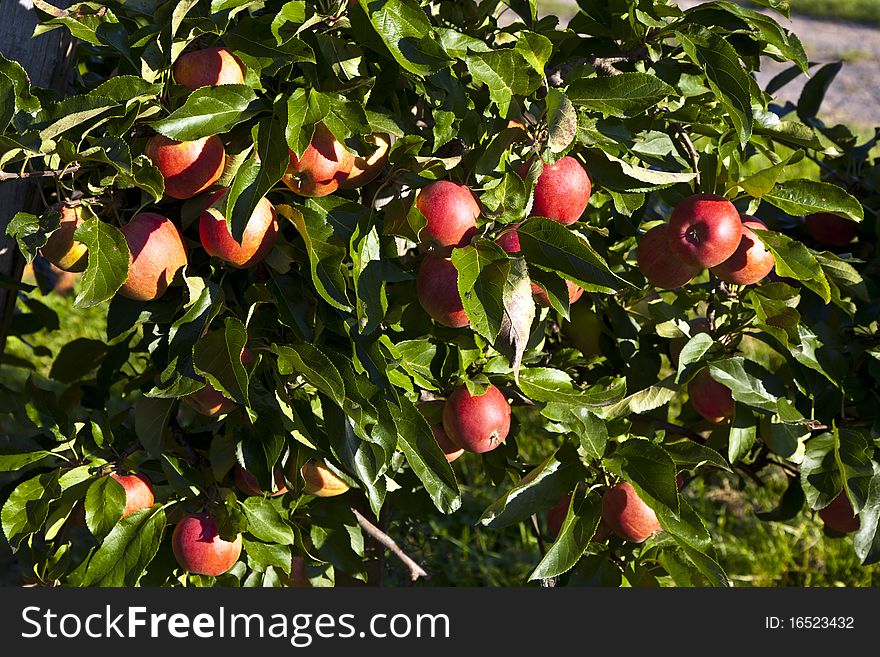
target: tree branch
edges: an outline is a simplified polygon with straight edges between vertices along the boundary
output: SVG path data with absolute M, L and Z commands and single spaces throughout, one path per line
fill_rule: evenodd
M 686 150 L 689 156 L 695 176 L 695 181 L 696 191 L 700 191 L 701 181 L 701 177 L 699 167 L 699 154 L 688 134 L 680 124 L 675 124 L 674 129 L 676 134 L 680 139 Z
M 622 55 L 624 56 L 606 57 L 604 58 L 595 56 L 570 60 L 561 64 L 550 72 L 547 78 L 548 84 L 553 87 L 558 87 L 563 85 L 566 77 L 570 71 L 579 66 L 584 65 L 590 65 L 600 74 L 606 76 L 613 76 L 618 75 L 622 72 L 614 66 L 620 63 L 634 61 L 635 55 Z
M 372 537 L 394 554 L 398 559 L 406 565 L 409 571 L 410 577 L 413 582 L 417 580 L 421 577 L 428 578 L 429 574 L 400 548 L 393 539 L 373 524 L 357 510 L 353 508 L 351 510 L 354 514 L 359 526 Z
M 72 164 L 60 170 L 34 171 L 17 173 L 5 172 L 0 171 L 0 183 L 7 180 L 52 177 L 58 178 L 62 177 L 66 174 L 76 172 L 83 168 L 80 164 Z

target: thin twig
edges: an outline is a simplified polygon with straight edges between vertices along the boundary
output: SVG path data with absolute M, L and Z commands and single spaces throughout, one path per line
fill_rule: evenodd
M 647 414 L 634 414 L 630 417 L 647 420 L 657 427 L 666 430 L 667 432 L 686 437 L 697 442 L 704 443 L 706 438 L 700 434 L 686 427 L 668 422 Z
M 695 176 L 696 191 L 700 191 L 701 181 L 701 177 L 699 167 L 699 155 L 692 141 L 687 133 L 681 125 L 676 124 L 674 129 L 688 153 L 689 155 Z
M 23 179 L 47 177 L 53 177 L 57 178 L 69 173 L 74 173 L 83 167 L 78 164 L 74 164 L 59 170 L 36 171 L 16 173 L 0 172 L 0 182 L 13 179 Z
M 410 574 L 411 581 L 416 581 L 420 577 L 429 578 L 428 573 L 399 547 L 394 540 L 367 519 L 356 509 L 352 508 L 352 510 L 358 523 L 362 529 L 393 553 L 397 558 L 407 566 Z
M 616 68 L 616 64 L 633 61 L 636 57 L 635 55 L 622 55 L 624 56 L 606 57 L 596 57 L 598 56 L 574 59 L 563 63 L 551 71 L 547 78 L 549 85 L 555 87 L 561 86 L 565 83 L 565 79 L 569 72 L 575 68 L 582 65 L 590 65 L 600 74 L 606 76 L 615 76 L 623 72 Z

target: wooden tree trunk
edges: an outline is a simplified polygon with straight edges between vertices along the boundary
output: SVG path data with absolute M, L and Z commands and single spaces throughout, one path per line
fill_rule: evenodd
M 64 29 L 56 29 L 35 39 L 30 38 L 38 21 L 30 0 L 4 0 L 0 6 L 0 52 L 8 59 L 14 60 L 21 64 L 27 72 L 33 85 L 64 90 L 68 69 L 67 56 L 71 47 L 70 34 Z M 35 206 L 34 183 L 27 181 L 7 181 L 0 184 L 0 274 L 20 280 L 24 262 L 14 241 L 6 237 L 6 229 L 9 222 L 16 213 L 23 210 L 42 210 Z M 3 356 L 10 322 L 17 294 L 12 290 L 0 288 L 0 363 Z M 63 7 L 70 4 L 69 0 L 53 3 Z

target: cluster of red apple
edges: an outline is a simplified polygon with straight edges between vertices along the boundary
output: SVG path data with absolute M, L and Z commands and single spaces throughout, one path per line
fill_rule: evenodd
M 450 257 L 452 249 L 466 246 L 477 232 L 476 220 L 480 213 L 480 207 L 472 192 L 467 186 L 448 181 L 437 181 L 421 189 L 416 198 L 416 206 L 425 218 L 426 224 L 419 236 L 423 246 L 434 247 L 423 259 L 417 278 L 417 296 L 424 310 L 437 322 L 450 328 L 460 328 L 470 324 L 458 290 L 457 271 Z M 531 214 L 551 219 L 566 225 L 576 222 L 582 215 L 588 204 L 592 188 L 589 175 L 576 159 L 566 156 L 551 165 L 545 165 L 536 183 Z M 516 229 L 519 224 L 512 224 L 495 241 L 508 253 L 520 253 L 519 239 Z M 546 307 L 550 305 L 547 291 L 532 282 L 532 291 L 537 303 Z M 570 304 L 580 298 L 584 289 L 567 280 Z M 530 163 L 526 161 L 517 172 L 522 178 L 528 174 Z
M 325 126 L 318 124 L 310 144 L 300 158 L 291 150 L 289 166 L 282 179 L 291 190 L 303 196 L 324 196 L 343 188 L 358 188 L 374 179 L 383 168 L 390 142 L 388 134 L 371 135 L 368 139 L 375 147 L 373 152 L 364 156 L 354 154 L 340 144 Z M 131 255 L 128 278 L 119 290 L 120 295 L 139 301 L 152 301 L 163 296 L 176 273 L 188 263 L 187 250 L 178 227 L 168 218 L 155 212 L 142 212 L 121 227 Z M 166 197 L 178 200 L 191 199 L 211 188 L 223 174 L 227 160 L 224 144 L 217 135 L 191 141 L 177 141 L 155 134 L 146 144 L 145 153 L 164 177 Z M 222 210 L 228 188 L 216 190 L 207 200 L 199 218 L 199 239 L 206 252 L 235 268 L 249 268 L 261 262 L 274 247 L 279 229 L 275 209 L 265 197 L 261 199 L 247 222 L 241 244 L 232 237 Z M 193 90 L 207 86 L 244 83 L 244 66 L 229 50 L 218 46 L 184 53 L 173 66 L 175 82 Z M 41 252 L 48 261 L 65 271 L 83 271 L 87 263 L 87 247 L 74 239 L 74 232 L 84 220 L 81 206 L 62 206 L 60 227 L 50 235 Z
M 185 515 L 176 525 L 172 535 L 172 550 L 180 566 L 188 573 L 213 576 L 218 576 L 228 571 L 239 559 L 242 547 L 242 537 L 239 533 L 231 542 L 222 538 L 215 517 L 203 512 Z M 343 494 L 349 490 L 349 486 L 321 462 L 311 460 L 303 464 L 300 471 L 304 483 L 303 489 L 306 494 L 318 497 L 331 497 Z M 112 472 L 111 477 L 122 485 L 125 493 L 125 504 L 122 519 L 138 511 L 152 508 L 155 502 L 154 491 L 149 478 L 141 473 L 125 475 Z M 267 494 L 260 486 L 256 477 L 236 464 L 233 475 L 236 486 L 246 494 L 252 496 L 261 496 Z M 307 585 L 308 580 L 303 576 L 304 564 L 301 558 L 293 557 L 291 576 L 299 585 Z M 287 489 L 281 469 L 276 469 L 274 476 L 276 489 L 269 494 L 273 497 L 285 494 Z

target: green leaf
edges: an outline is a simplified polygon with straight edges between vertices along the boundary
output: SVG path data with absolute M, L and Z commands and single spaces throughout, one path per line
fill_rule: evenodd
M 546 404 L 541 414 L 556 423 L 550 430 L 564 432 L 573 432 L 578 438 L 581 448 L 588 457 L 594 459 L 601 459 L 605 452 L 608 440 L 608 431 L 604 421 L 588 409 L 575 404 L 555 403 L 551 402 Z
M 728 359 L 712 362 L 709 366 L 711 378 L 729 388 L 735 401 L 761 409 L 775 411 L 777 398 L 765 388 L 763 380 L 746 369 L 746 360 L 741 357 L 733 357 Z
M 686 378 L 691 378 L 684 375 L 687 371 L 694 375 L 707 352 L 712 348 L 715 343 L 713 338 L 708 333 L 698 333 L 690 338 L 680 352 L 677 372 L 676 377 L 676 382 L 680 383 Z
M 831 297 L 830 287 L 824 272 L 814 254 L 800 242 L 782 234 L 764 230 L 756 229 L 755 233 L 775 258 L 775 271 L 779 276 L 790 277 L 801 281 L 807 287 L 818 295 L 827 303 Z
M 171 433 L 170 420 L 171 414 L 174 409 L 175 403 L 173 399 L 145 397 L 139 397 L 134 406 L 135 424 L 135 434 L 150 456 L 157 458 L 161 455 Z
M 80 586 L 105 586 L 109 587 L 134 586 L 154 557 L 159 547 L 166 524 L 165 512 L 162 506 L 138 511 L 117 523 L 88 562 L 85 571 L 81 573 Z
M 329 359 L 317 348 L 310 344 L 304 342 L 285 346 L 273 345 L 272 351 L 289 364 L 294 370 L 302 375 L 306 381 L 341 406 L 345 403 L 345 384 L 339 371 Z
M 744 190 L 748 195 L 754 198 L 760 198 L 771 191 L 777 183 L 778 179 L 782 175 L 792 156 L 791 152 L 778 162 L 764 169 L 753 174 L 747 178 L 739 182 L 738 186 Z
M 582 78 L 571 82 L 566 93 L 570 101 L 576 106 L 599 112 L 607 116 L 629 118 L 645 112 L 649 109 L 656 106 L 667 97 L 676 95 L 675 89 L 654 75 L 635 72 L 625 72 L 615 76 Z
M 449 60 L 433 33 L 430 20 L 416 0 L 385 0 L 381 2 L 362 2 L 361 6 L 367 14 L 370 23 L 392 56 L 403 69 L 417 75 L 425 76 L 446 66 Z
M 731 423 L 728 442 L 728 458 L 731 464 L 735 464 L 747 456 L 757 439 L 757 421 L 752 412 L 748 407 L 740 405 L 735 408 L 735 417 Z
M 248 337 L 245 325 L 238 318 L 226 317 L 223 330 L 210 332 L 196 344 L 194 352 L 194 363 L 199 372 L 205 375 L 210 385 L 220 392 L 224 392 L 238 405 L 250 406 L 247 368 L 242 363 L 242 352 L 246 345 Z
M 243 85 L 223 85 L 214 87 L 202 87 L 192 92 L 183 105 L 175 110 L 166 118 L 153 122 L 149 125 L 162 135 L 177 141 L 192 141 L 224 133 L 239 123 L 249 118 L 253 112 L 250 105 L 256 100 L 256 95 L 250 87 Z
M 494 528 L 500 528 L 521 522 L 537 512 L 551 507 L 574 488 L 576 484 L 584 475 L 583 467 L 569 446 L 564 446 L 523 477 L 515 486 L 489 506 L 483 513 L 479 520 L 480 524 Z
M 102 476 L 97 478 L 89 485 L 85 499 L 86 525 L 98 541 L 103 541 L 108 534 L 121 518 L 126 506 L 126 492 L 122 484 L 109 476 Z
M 81 286 L 74 303 L 77 308 L 88 308 L 99 304 L 113 297 L 118 290 L 125 282 L 128 276 L 130 253 L 125 237 L 119 229 L 94 217 L 85 220 L 75 231 L 74 239 L 86 245 L 88 249 L 88 264 L 81 280 Z
M 285 545 L 293 545 L 295 541 L 295 535 L 293 529 L 282 517 L 273 502 L 263 497 L 252 496 L 245 499 L 242 505 L 248 521 L 248 531 L 258 539 L 270 543 L 275 543 Z
M 468 70 L 475 82 L 487 86 L 491 100 L 496 105 L 501 116 L 507 116 L 514 97 L 528 95 L 537 89 L 541 82 L 542 76 L 538 75 L 529 64 L 520 50 L 503 49 L 486 52 L 469 53 L 464 59 Z
M 864 220 L 864 211 L 858 200 L 836 185 L 830 183 L 813 180 L 797 179 L 779 183 L 769 192 L 762 196 L 764 200 L 793 216 L 804 216 L 812 213 L 823 212 L 829 212 L 858 222 Z
M 712 465 L 730 472 L 730 468 L 722 455 L 715 450 L 707 446 L 689 439 L 685 439 L 674 442 L 664 442 L 663 447 L 673 460 L 678 470 L 693 470 L 706 465 Z
M 522 251 L 527 262 L 556 272 L 590 292 L 612 293 L 632 286 L 613 273 L 605 261 L 585 239 L 558 222 L 546 218 L 534 217 L 524 222 L 517 230 Z
M 658 504 L 665 506 L 677 515 L 679 511 L 679 499 L 676 481 L 676 468 L 673 459 L 663 448 L 649 441 L 640 439 L 628 439 L 613 454 L 604 460 L 609 470 L 631 483 L 645 502 L 654 509 Z
M 575 386 L 570 376 L 563 370 L 541 367 L 529 367 L 521 370 L 519 380 L 519 387 L 528 398 L 540 402 L 557 402 L 592 408 L 604 406 L 618 402 L 625 392 L 625 379 L 617 379 L 612 385 L 598 385 L 585 390 Z
M 872 478 L 869 485 L 868 494 L 864 508 L 859 516 L 860 526 L 853 538 L 853 546 L 856 554 L 864 566 L 880 562 L 880 474 L 875 474 Z
M 577 130 L 578 118 L 576 109 L 570 99 L 558 89 L 553 88 L 548 91 L 545 101 L 547 108 L 548 140 L 547 145 L 552 153 L 562 153 L 570 146 L 577 136 Z
M 61 492 L 58 482 L 59 471 L 55 470 L 26 480 L 18 485 L 9 495 L 0 512 L 0 523 L 9 546 L 16 551 L 25 539 L 39 530 L 46 520 L 50 502 Z
M 601 516 L 601 497 L 591 490 L 584 493 L 576 492 L 571 501 L 568 513 L 557 538 L 544 557 L 529 577 L 529 581 L 556 577 L 573 568 L 585 552 L 598 526 Z

